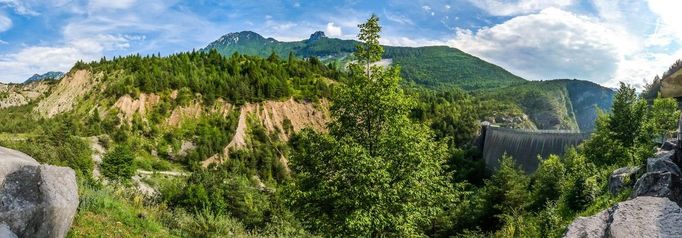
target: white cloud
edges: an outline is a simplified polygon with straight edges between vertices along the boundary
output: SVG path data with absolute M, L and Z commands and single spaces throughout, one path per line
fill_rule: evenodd
M 336 26 L 333 22 L 329 22 L 326 27 L 326 29 L 325 31 L 328 36 L 337 37 L 342 35 L 342 30 L 340 26 Z
M 554 0 L 550 1 L 546 0 L 517 0 L 513 1 L 505 0 L 468 0 L 475 6 L 482 9 L 492 15 L 499 16 L 512 16 L 538 12 L 544 9 L 552 7 L 560 8 L 571 5 L 576 1 L 572 0 Z
M 12 26 L 12 20 L 8 17 L 0 13 L 0 32 L 3 32 L 9 30 Z
M 136 1 L 137 0 L 91 0 L 88 6 L 92 9 L 127 9 L 131 7 Z
M 380 42 L 382 45 L 397 46 L 415 47 L 441 45 L 439 46 L 448 45 L 452 42 L 438 40 L 426 39 L 417 39 L 405 37 L 399 37 L 388 36 L 380 38 Z
M 414 25 L 414 23 L 412 20 L 407 17 L 400 15 L 394 14 L 390 12 L 384 10 L 384 14 L 383 14 L 387 20 L 401 24 L 406 25 Z
M 27 5 L 26 1 L 18 0 L 0 0 L 0 5 L 5 5 L 10 7 L 14 9 L 18 14 L 32 16 L 36 16 L 40 14 L 29 7 Z
M 651 0 L 649 0 L 648 5 L 651 11 L 656 14 L 659 18 L 657 33 L 664 35 L 668 35 L 674 37 L 678 40 L 682 39 L 682 27 L 680 27 L 680 23 L 682 23 L 682 14 L 680 14 L 679 10 L 682 9 L 682 1 Z
M 636 42 L 626 33 L 603 25 L 596 19 L 581 16 L 565 11 L 554 8 L 548 8 L 536 14 L 515 17 L 504 23 L 488 28 L 484 28 L 474 32 L 467 30 L 459 29 L 455 40 L 450 43 L 454 46 L 504 67 L 517 74 L 528 79 L 535 80 L 559 78 L 577 78 L 589 80 L 600 83 L 606 82 L 613 77 L 617 69 L 617 63 L 623 59 L 624 53 L 631 52 L 637 47 Z
M 677 59 L 682 58 L 682 28 L 678 27 L 682 19 L 682 15 L 676 14 L 675 9 L 682 7 L 682 2 L 673 1 L 651 0 L 647 2 L 627 1 L 594 0 L 594 6 L 597 11 L 595 15 L 590 17 L 550 7 L 533 14 L 518 16 L 500 24 L 475 31 L 459 28 L 454 39 L 447 44 L 459 48 L 506 68 L 514 73 L 531 80 L 559 78 L 575 78 L 589 80 L 610 87 L 616 87 L 620 81 L 639 87 L 643 86 L 643 80 L 650 81 L 654 76 L 663 72 Z M 519 4 L 527 7 L 506 8 L 498 8 L 497 15 L 513 15 L 522 13 L 527 9 L 533 9 L 532 4 Z
M 68 71 L 77 60 L 93 60 L 101 56 L 103 48 L 96 42 L 92 41 L 81 41 L 66 45 L 57 47 L 28 47 L 23 49 L 16 53 L 0 55 L 0 70 L 3 74 L 0 79 L 2 81 L 14 82 L 16 83 L 24 81 L 33 73 L 39 73 L 56 70 L 64 71 Z

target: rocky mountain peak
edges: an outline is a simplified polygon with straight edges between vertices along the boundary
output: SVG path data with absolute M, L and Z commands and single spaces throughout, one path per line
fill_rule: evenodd
M 259 34 L 252 31 L 242 31 L 240 32 L 235 32 L 224 35 L 220 38 L 209 45 L 209 46 L 214 45 L 229 45 L 247 42 L 250 41 L 259 41 L 266 40 L 264 37 Z
M 35 74 L 29 78 L 23 83 L 26 84 L 33 82 L 47 80 L 56 80 L 61 79 L 64 75 L 64 73 L 62 72 L 55 71 L 51 71 L 43 74 Z
M 322 31 L 316 31 L 315 33 L 311 34 L 311 35 L 308 40 L 308 42 L 314 42 L 318 40 L 323 38 L 327 38 L 324 32 Z

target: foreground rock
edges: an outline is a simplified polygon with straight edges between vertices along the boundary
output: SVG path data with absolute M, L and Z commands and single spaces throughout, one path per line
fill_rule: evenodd
M 639 170 L 639 167 L 623 167 L 613 171 L 609 178 L 608 188 L 610 193 L 617 194 L 624 189 L 628 187 L 632 186 L 636 178 L 635 176 Z
M 647 159 L 646 173 L 641 176 L 634 185 L 631 198 L 642 196 L 662 197 L 666 197 L 679 205 L 682 204 L 682 184 L 680 178 L 681 172 L 677 164 L 673 162 L 674 152 L 672 151 L 660 151 L 656 157 Z
M 619 203 L 611 208 L 590 217 L 582 217 L 575 220 L 568 228 L 565 237 L 577 238 L 606 237 L 682 237 L 682 210 L 678 205 L 667 198 L 649 197 L 638 197 L 634 199 Z
M 79 203 L 76 179 L 74 171 L 69 168 L 46 165 L 42 165 L 23 153 L 0 147 L 0 236 L 5 237 L 65 237 L 71 225 Z
M 614 171 L 609 179 L 609 191 L 615 194 L 627 187 L 632 187 L 631 200 L 620 203 L 591 217 L 582 217 L 575 220 L 568 228 L 564 237 L 682 237 L 682 210 L 679 205 L 682 204 L 682 174 L 679 165 L 672 159 L 678 157 L 674 154 L 681 151 L 674 152 L 674 143 L 667 143 L 671 145 L 661 147 L 655 157 L 647 159 L 646 172 L 631 186 L 631 178 L 637 174 L 637 169 L 625 167 Z

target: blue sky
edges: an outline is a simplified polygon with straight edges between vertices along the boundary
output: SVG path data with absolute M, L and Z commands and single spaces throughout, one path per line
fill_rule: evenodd
M 0 82 L 20 82 L 34 74 L 53 70 L 66 71 L 79 59 L 87 60 L 137 53 L 145 54 L 160 53 L 164 55 L 203 47 L 227 33 L 245 30 L 252 30 L 265 36 L 287 41 L 301 40 L 318 30 L 325 31 L 328 36 L 349 39 L 355 38 L 357 25 L 374 12 L 380 17 L 383 28 L 382 44 L 407 46 L 444 45 L 455 47 L 499 65 L 531 81 L 559 78 L 575 78 L 588 80 L 612 87 L 623 81 L 639 86 L 661 73 L 678 58 L 682 58 L 682 26 L 675 26 L 682 22 L 682 1 L 662 0 L 617 1 L 613 0 L 477 0 L 323 1 L 287 0 L 282 1 L 142 0 L 0 0 Z

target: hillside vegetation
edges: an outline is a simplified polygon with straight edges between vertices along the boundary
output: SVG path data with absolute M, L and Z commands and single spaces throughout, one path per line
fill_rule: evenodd
M 454 87 L 474 92 L 483 105 L 493 101 L 492 110 L 486 110 L 491 114 L 481 118 L 501 125 L 509 127 L 535 129 L 555 129 L 581 131 L 592 131 L 597 114 L 596 107 L 607 111 L 610 107 L 614 91 L 587 81 L 573 80 L 542 81 L 544 82 L 527 81 L 501 68 L 454 48 L 443 46 L 413 47 L 400 47 L 384 46 L 383 59 L 390 59 L 393 65 L 400 66 L 402 76 L 407 84 L 426 87 L 439 91 L 449 91 Z M 342 68 L 354 59 L 352 53 L 359 42 L 352 40 L 344 40 L 325 37 L 323 32 L 316 32 L 307 40 L 291 42 L 283 42 L 270 38 L 265 38 L 254 32 L 246 31 L 228 34 L 206 46 L 205 51 L 214 49 L 225 56 L 237 53 L 266 57 L 273 54 L 320 59 L 331 67 Z
M 523 79 L 510 73 L 498 66 L 491 64 L 457 49 L 443 46 L 435 47 L 416 47 L 418 48 L 384 46 L 385 50 L 383 58 L 393 59 L 393 63 L 402 66 L 401 76 L 410 82 L 415 82 L 423 85 L 436 86 L 440 85 L 455 86 L 467 89 L 489 88 L 509 85 L 524 81 Z M 359 42 L 352 40 L 344 40 L 325 37 L 323 32 L 316 32 L 307 40 L 292 42 L 281 42 L 271 38 L 265 38 L 254 32 L 247 31 L 228 34 L 209 44 L 204 50 L 214 49 L 224 55 L 230 55 L 236 52 L 243 54 L 266 57 L 273 53 L 284 56 L 293 55 L 304 58 L 315 57 L 319 58 L 325 62 L 331 62 L 338 66 L 343 66 L 354 59 L 352 53 Z
M 494 99 L 507 102 L 513 102 L 519 105 L 539 129 L 551 129 L 581 131 L 589 132 L 594 129 L 598 110 L 609 110 L 611 106 L 614 92 L 609 89 L 587 81 L 573 80 L 553 80 L 549 81 L 531 81 L 499 89 L 481 90 L 474 93 L 482 98 Z
M 611 91 L 583 81 L 570 80 L 526 82 L 495 66 L 450 48 L 434 47 L 396 50 L 378 45 L 380 26 L 375 15 L 360 26 L 365 40 L 352 56 L 341 42 L 318 34 L 296 45 L 311 52 L 339 53 L 353 59 L 345 68 L 323 57 L 301 56 L 283 50 L 290 45 L 252 35 L 220 39 L 221 44 L 250 39 L 245 51 L 267 41 L 280 48 L 252 51 L 260 56 L 212 49 L 164 56 L 133 55 L 77 64 L 43 96 L 25 105 L 0 109 L 0 146 L 18 149 L 45 163 L 71 167 L 78 175 L 81 201 L 70 237 L 112 235 L 126 237 L 531 237 L 559 237 L 575 216 L 591 214 L 626 198 L 627 191 L 612 195 L 607 189 L 607 175 L 618 167 L 643 164 L 643 159 L 654 153 L 654 139 L 671 130 L 671 126 L 654 126 L 677 117 L 672 100 L 657 99 L 651 108 L 626 85 L 622 85 L 614 97 L 612 110 L 598 115 L 592 139 L 561 157 L 554 155 L 541 162 L 535 174 L 526 174 L 505 155 L 498 171 L 487 171 L 474 142 L 483 119 L 508 127 L 534 129 L 586 129 L 591 111 L 596 101 L 609 100 Z M 421 56 L 426 58 L 419 63 L 449 61 L 460 74 L 448 73 L 449 67 L 416 65 Z M 482 82 L 464 90 L 455 86 L 459 77 L 470 77 Z M 392 53 L 394 64 L 385 67 L 373 63 Z M 416 64 L 407 75 L 400 70 L 411 66 L 394 67 L 402 56 L 404 64 Z M 495 82 L 491 78 L 506 74 L 513 84 Z M 424 67 L 435 72 L 418 72 Z

